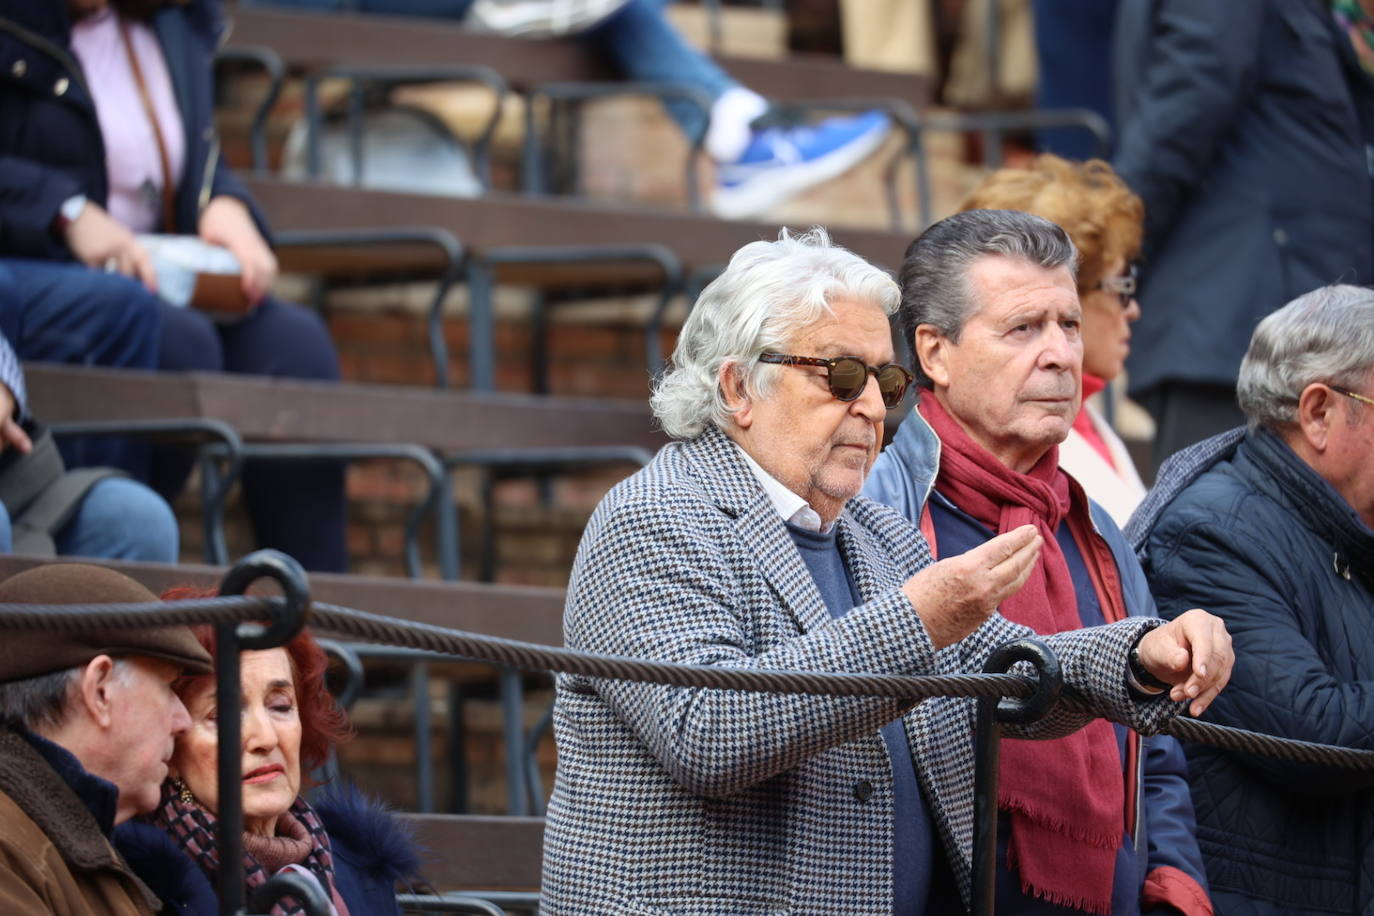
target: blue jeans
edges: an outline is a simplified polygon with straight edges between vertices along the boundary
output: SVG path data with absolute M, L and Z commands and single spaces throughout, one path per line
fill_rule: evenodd
M 148 370 L 156 369 L 161 331 L 161 301 L 135 280 L 86 268 L 80 264 L 24 259 L 0 259 L 0 329 L 21 360 Z M 140 463 L 146 463 L 147 445 L 109 437 L 95 439 L 62 441 L 60 447 L 68 467 L 114 466 L 136 473 Z
M 709 57 L 688 44 L 666 18 L 663 11 L 665 0 L 630 0 L 621 9 L 581 37 L 596 44 L 627 79 L 635 81 L 664 82 L 699 89 L 713 101 L 728 89 L 739 85 Z M 452 19 L 462 19 L 474 0 L 241 0 L 245 6 L 257 5 L 288 6 L 323 11 L 355 10 L 370 13 Z M 669 113 L 689 137 L 704 130 L 709 116 L 690 102 L 674 101 L 667 104 Z
M 177 523 L 169 505 L 147 486 L 125 478 L 107 478 L 96 483 L 85 496 L 72 519 L 53 535 L 59 556 L 67 556 L 172 563 L 178 560 L 179 536 Z M 8 510 L 0 503 L 0 553 L 12 553 L 12 525 Z

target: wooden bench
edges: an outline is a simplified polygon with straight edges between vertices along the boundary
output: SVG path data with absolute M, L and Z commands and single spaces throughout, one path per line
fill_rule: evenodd
M 228 47 L 269 47 L 295 72 L 324 70 L 338 65 L 437 67 L 458 65 L 490 67 L 515 88 L 524 90 L 551 83 L 607 81 L 618 77 L 596 48 L 574 38 L 533 41 L 472 32 L 451 21 L 349 13 L 314 13 L 296 10 L 241 6 L 233 12 Z M 928 77 L 854 68 L 825 55 L 794 55 L 782 60 L 722 56 L 716 61 L 738 81 L 767 97 L 788 101 L 896 98 L 920 109 L 928 102 L 932 87 Z
M 432 482 L 430 505 L 438 508 L 436 535 L 439 565 L 446 577 L 457 578 L 458 541 L 448 469 L 461 465 L 527 470 L 644 463 L 668 439 L 654 425 L 646 403 L 390 386 L 313 382 L 213 373 L 154 373 L 33 363 L 26 366 L 30 404 L 34 414 L 55 425 L 157 420 L 209 420 L 230 426 L 245 443 L 244 456 L 300 460 L 317 457 L 345 460 L 373 457 L 399 458 L 419 463 Z M 222 544 L 219 521 L 227 486 L 218 485 L 216 499 L 207 501 L 207 544 Z M 491 538 L 484 539 L 483 570 L 492 570 Z M 221 545 L 208 554 L 215 562 L 227 559 Z M 408 545 L 408 566 L 415 575 L 418 563 Z M 490 482 L 482 487 L 490 518 Z M 201 463 L 207 476 L 217 469 L 213 462 Z M 409 529 L 419 530 L 416 516 Z
M 721 220 L 693 213 L 611 207 L 573 199 L 534 197 L 497 192 L 467 199 L 341 187 L 255 176 L 247 183 L 277 229 L 285 230 L 395 229 L 420 225 L 437 227 L 460 240 L 473 266 L 482 264 L 485 255 L 515 248 L 556 248 L 585 250 L 622 248 L 651 242 L 673 253 L 684 275 L 721 267 L 744 243 L 777 238 L 779 226 L 770 223 Z M 513 267 L 496 265 L 483 272 L 483 282 L 470 298 L 470 375 L 472 388 L 489 389 L 494 377 L 494 334 L 489 285 L 496 280 L 542 282 L 527 262 L 516 275 Z M 875 264 L 895 271 L 911 238 L 907 233 L 832 226 L 833 240 Z M 586 266 L 581 276 L 627 276 L 626 264 L 612 262 Z M 649 365 L 656 363 L 657 334 L 667 302 L 663 300 L 648 329 Z M 647 268 L 643 263 L 630 277 L 644 278 Z
M 402 820 L 415 831 L 416 841 L 421 850 L 423 877 L 439 891 L 457 891 L 491 901 L 508 908 L 533 911 L 541 879 L 544 819 L 533 817 L 494 817 L 439 815 L 401 815 Z
M 229 424 L 247 441 L 414 443 L 447 454 L 494 450 L 549 449 L 559 447 L 636 447 L 654 451 L 668 440 L 654 425 L 646 403 L 380 385 L 314 382 L 216 373 L 162 373 L 25 363 L 31 411 L 50 423 L 166 418 L 214 418 Z

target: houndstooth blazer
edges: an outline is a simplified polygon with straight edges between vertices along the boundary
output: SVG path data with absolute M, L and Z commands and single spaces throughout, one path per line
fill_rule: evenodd
M 558 766 L 544 837 L 543 914 L 692 914 L 879 914 L 892 912 L 893 799 L 889 758 L 878 729 L 902 715 L 926 798 L 965 900 L 969 897 L 973 809 L 973 700 L 931 699 L 909 709 L 897 700 L 779 695 L 685 688 L 564 676 L 559 678 L 555 708 Z M 610 491 L 592 516 L 577 553 L 565 609 L 565 639 L 571 648 L 686 663 L 792 670 L 918 674 L 977 671 L 991 648 L 1030 632 L 996 615 L 962 642 L 936 653 L 900 585 L 932 559 L 920 532 L 894 511 L 860 497 L 849 502 L 838 521 L 838 541 L 865 603 L 833 620 L 779 516 L 728 437 L 713 427 L 694 440 L 669 444 L 649 465 Z M 1152 734 L 1179 706 L 1166 700 L 1135 702 L 1126 690 L 1127 650 L 1155 620 L 1134 620 L 1045 638 L 1061 658 L 1069 699 L 1024 737 L 1054 737 L 1070 732 L 1099 714 Z

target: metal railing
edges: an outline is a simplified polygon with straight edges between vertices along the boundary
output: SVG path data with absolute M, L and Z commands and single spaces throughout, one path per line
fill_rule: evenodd
M 691 687 L 778 693 L 920 700 L 940 696 L 980 698 L 975 746 L 974 914 L 992 914 L 995 870 L 997 764 L 1002 724 L 1028 724 L 1046 715 L 1059 697 L 1063 682 L 1056 657 L 1044 644 L 1032 639 L 1015 640 L 993 651 L 982 674 L 920 675 L 846 674 L 685 665 L 545 646 L 399 620 L 331 604 L 311 604 L 305 574 L 294 560 L 275 551 L 260 551 L 245 558 L 225 575 L 218 598 L 119 605 L 0 605 L 0 631 L 21 630 L 61 633 L 91 629 L 210 623 L 217 633 L 218 785 L 240 785 L 239 652 L 283 646 L 309 621 L 315 630 L 344 638 L 482 660 L 509 668 Z M 329 912 L 319 888 L 288 875 L 275 876 L 245 900 L 242 840 L 243 815 L 241 791 L 219 794 L 220 913 L 225 916 L 265 913 L 276 899 L 295 896 L 312 916 Z M 1374 751 L 1302 742 L 1176 717 L 1162 732 L 1227 749 L 1343 768 L 1374 771 Z M 243 597 L 248 586 L 262 577 L 276 581 L 283 597 Z M 1005 672 L 1027 662 L 1037 675 L 1033 678 Z M 460 898 L 455 911 L 492 912 L 481 906 L 464 908 Z M 441 909 L 449 908 L 445 898 L 434 902 Z

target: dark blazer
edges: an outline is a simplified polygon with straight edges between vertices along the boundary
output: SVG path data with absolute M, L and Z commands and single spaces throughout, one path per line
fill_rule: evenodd
M 1198 605 L 1222 616 L 1233 638 L 1236 660 L 1230 683 L 1206 713 L 1210 721 L 1299 740 L 1374 750 L 1374 535 L 1336 492 L 1273 434 L 1259 431 L 1240 440 L 1218 437 L 1184 452 L 1163 469 L 1156 488 L 1165 498 L 1144 542 L 1144 566 L 1161 613 L 1167 617 Z M 1374 775 L 1220 751 L 1203 745 L 1186 744 L 1200 845 L 1218 914 L 1374 914 Z
M 1135 326 L 1128 368 L 1132 392 L 1142 392 L 1168 380 L 1232 385 L 1257 321 L 1303 292 L 1334 282 L 1368 284 L 1374 280 L 1374 189 L 1368 164 L 1374 88 L 1322 0 L 1122 0 L 1118 16 L 1116 71 L 1120 135 L 1115 167 L 1145 202 L 1146 228 L 1141 320 Z
M 78 61 L 69 49 L 70 25 L 62 0 L 0 0 L 0 255 L 67 260 L 71 253 L 50 228 L 63 200 L 80 193 L 103 206 L 108 194 L 104 147 L 89 87 Z M 230 195 L 254 207 L 244 185 L 223 163 L 213 122 L 212 72 L 214 55 L 225 29 L 218 0 L 192 0 L 188 4 L 163 6 L 150 22 L 163 49 L 185 131 L 185 166 L 176 196 L 176 225 L 162 230 L 195 234 L 201 208 L 213 196 Z M 262 214 L 253 209 L 255 219 L 266 235 Z

